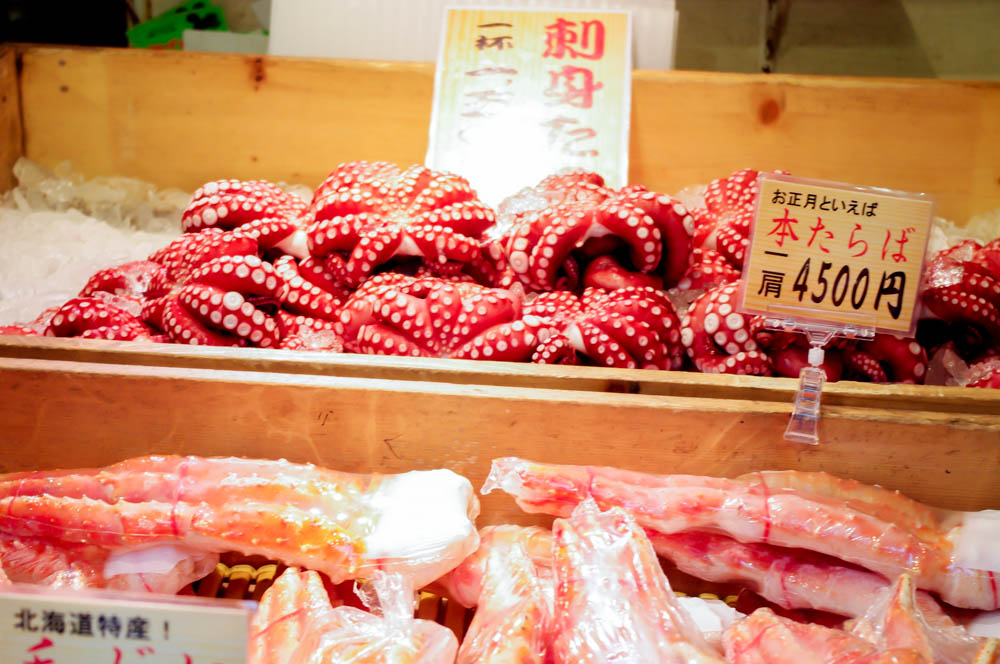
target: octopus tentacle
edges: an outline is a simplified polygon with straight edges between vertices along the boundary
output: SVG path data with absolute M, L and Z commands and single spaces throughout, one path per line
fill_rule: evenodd
M 728 284 L 706 292 L 694 302 L 681 323 L 681 339 L 689 356 L 700 371 L 707 373 L 729 373 L 753 375 L 772 375 L 771 359 L 757 349 L 750 318 L 734 310 L 737 295 L 739 284 Z
M 274 271 L 281 281 L 276 293 L 283 307 L 294 313 L 326 320 L 335 320 L 346 294 L 338 288 L 339 293 L 332 293 L 325 288 L 317 285 L 315 280 L 307 279 L 306 275 L 314 274 L 317 270 L 327 274 L 324 266 L 315 262 L 311 263 L 312 270 L 307 270 L 290 256 L 283 256 L 274 262 Z

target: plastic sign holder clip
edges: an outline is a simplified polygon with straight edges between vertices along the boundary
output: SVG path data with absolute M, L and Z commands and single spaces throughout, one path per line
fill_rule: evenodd
M 876 332 L 914 336 L 922 272 L 935 200 L 930 195 L 789 176 L 781 173 L 758 173 L 754 215 L 745 255 L 738 312 L 764 316 L 767 328 L 804 333 L 809 343 L 808 364 L 801 371 L 792 417 L 784 436 L 786 440 L 817 445 L 822 388 L 826 378 L 823 366 L 826 346 L 834 336 L 856 339 L 872 339 Z
M 799 384 L 794 401 L 794 409 L 784 434 L 784 439 L 792 442 L 815 445 L 819 443 L 819 427 L 822 390 L 826 380 L 826 375 L 822 367 L 825 357 L 825 346 L 836 336 L 852 339 L 872 339 L 875 334 L 874 327 L 841 326 L 814 322 L 800 322 L 790 319 L 766 318 L 765 323 L 766 328 L 787 332 L 800 332 L 805 335 L 810 345 L 807 357 L 808 365 L 802 368 L 799 377 Z

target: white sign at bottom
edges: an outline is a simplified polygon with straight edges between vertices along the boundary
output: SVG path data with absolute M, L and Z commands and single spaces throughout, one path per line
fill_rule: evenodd
M 245 664 L 249 620 L 256 602 L 178 597 L 158 597 L 155 601 L 144 595 L 90 591 L 56 591 L 46 588 L 16 585 L 0 587 L 0 648 L 4 663 L 23 664 Z

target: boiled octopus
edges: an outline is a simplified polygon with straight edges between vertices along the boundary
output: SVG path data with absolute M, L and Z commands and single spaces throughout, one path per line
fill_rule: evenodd
M 582 263 L 606 256 L 602 266 L 589 268 L 587 285 L 607 287 L 626 279 L 626 285 L 670 287 L 680 279 L 687 267 L 692 221 L 683 205 L 669 196 L 649 191 L 637 185 L 615 190 L 605 187 L 603 179 L 594 173 L 575 171 L 545 178 L 535 189 L 532 195 L 541 197 L 540 207 L 514 213 L 509 227 L 502 231 L 500 241 L 514 274 L 529 290 L 544 292 L 559 289 L 573 289 L 580 283 Z M 616 272 L 611 281 L 604 280 L 602 273 L 605 269 Z
M 483 260 L 481 236 L 495 221 L 494 211 L 479 200 L 466 179 L 456 175 L 435 171 L 416 165 L 404 170 L 391 162 L 348 162 L 335 169 L 317 189 L 307 211 L 309 252 L 325 269 L 337 286 L 356 287 L 396 256 L 420 257 L 424 263 L 471 265 L 473 270 Z
M 196 191 L 181 217 L 181 228 L 186 233 L 196 233 L 207 228 L 215 228 L 223 230 L 238 230 L 257 241 L 262 251 L 273 247 L 301 258 L 306 256 L 304 231 L 300 219 L 306 210 L 306 203 L 272 183 L 262 180 L 247 181 L 231 180 L 220 180 L 205 184 Z
M 537 295 L 525 308 L 528 313 L 550 322 L 557 332 L 540 344 L 532 357 L 533 362 L 545 364 L 581 364 L 585 358 L 597 366 L 632 368 L 679 369 L 683 361 L 680 324 L 672 303 L 660 290 L 649 287 L 628 287 L 609 291 L 596 288 L 586 288 L 581 298 L 568 291 L 554 291 Z
M 749 235 L 755 212 L 754 208 L 758 190 L 758 171 L 753 169 L 742 169 L 725 178 L 713 180 L 707 187 L 703 206 L 689 208 L 694 221 L 693 248 L 710 249 L 716 251 L 735 269 L 742 270 L 749 242 Z
M 508 290 L 488 288 L 466 281 L 453 281 L 432 277 L 414 277 L 393 273 L 384 273 L 366 281 L 345 303 L 335 327 L 348 349 L 359 353 L 513 361 L 526 361 L 549 333 L 548 327 L 535 317 L 523 315 L 520 298 Z
M 871 340 L 851 340 L 835 338 L 828 343 L 824 350 L 824 360 L 821 366 L 827 381 L 834 382 L 843 378 L 862 382 L 885 383 L 922 384 L 926 376 L 928 364 L 927 352 L 915 339 L 877 332 Z M 756 333 L 755 340 L 771 359 L 775 376 L 798 377 L 802 369 L 809 365 L 808 358 L 809 341 L 802 333 L 762 330 Z
M 751 316 L 736 311 L 739 295 L 739 284 L 731 283 L 708 290 L 695 300 L 685 314 L 681 322 L 681 339 L 688 356 L 699 371 L 706 373 L 721 373 L 770 376 L 773 372 L 772 360 L 759 349 L 755 336 L 763 327 L 763 317 Z
M 144 320 L 162 330 L 176 343 L 203 345 L 277 347 L 281 334 L 273 314 L 278 302 L 278 294 L 284 283 L 272 265 L 257 257 L 257 241 L 237 231 L 221 231 L 211 229 L 195 234 L 187 234 L 151 256 L 150 260 L 163 265 L 172 284 L 169 294 L 144 302 L 141 314 Z
M 126 341 L 146 340 L 151 341 L 162 341 L 157 331 L 146 325 L 140 318 L 123 307 L 108 301 L 101 297 L 76 297 L 68 301 L 54 313 L 45 332 L 46 336 L 73 337 Z

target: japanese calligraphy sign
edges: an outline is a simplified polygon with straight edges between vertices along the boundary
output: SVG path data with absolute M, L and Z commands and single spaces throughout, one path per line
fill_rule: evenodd
M 427 164 L 431 168 L 455 172 L 467 177 L 484 201 L 493 204 L 563 168 L 582 168 L 599 173 L 614 187 L 626 185 L 631 71 L 630 15 L 626 12 L 541 11 L 498 9 L 450 9 L 446 10 L 444 34 L 437 68 Z
M 863 187 L 764 173 L 760 175 L 757 211 L 743 275 L 745 283 L 742 307 L 745 312 L 859 327 L 869 327 L 882 332 L 912 335 L 915 327 L 915 309 L 933 209 L 933 199 L 926 195 Z
M 71 594 L 44 588 L 13 585 L 0 588 L 0 648 L 4 664 L 245 664 L 251 602 L 166 597 L 151 601 L 144 596 L 75 591 Z

